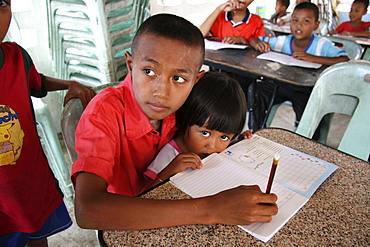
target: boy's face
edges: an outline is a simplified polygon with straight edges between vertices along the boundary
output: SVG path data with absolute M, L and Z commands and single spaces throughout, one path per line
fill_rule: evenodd
M 366 14 L 367 12 L 366 7 L 365 9 L 364 3 L 356 2 L 354 2 L 351 7 L 351 9 L 349 13 L 349 17 L 351 22 L 361 21 L 362 20 L 362 16 Z
M 255 0 L 240 0 L 235 2 L 239 2 L 240 6 L 238 9 L 242 10 L 247 9 L 247 7 Z
M 190 47 L 182 42 L 148 34 L 144 34 L 138 41 L 133 55 L 126 53 L 126 60 L 128 68 L 132 76 L 132 83 L 134 95 L 138 103 L 143 111 L 150 120 L 162 120 L 176 111 L 185 101 L 196 82 L 203 76 L 204 71 L 198 72 L 203 61 L 203 58 L 199 48 Z
M 1 43 L 3 40 L 4 39 L 9 27 L 11 19 L 11 15 L 10 0 L 5 0 L 7 1 L 1 0 L 0 1 L 0 37 Z
M 301 40 L 306 39 L 311 39 L 312 33 L 315 30 L 319 27 L 319 21 L 316 21 L 315 18 L 314 11 L 310 9 L 301 9 L 297 10 L 294 10 L 292 15 L 291 24 L 290 26 L 291 32 L 295 39 Z
M 278 14 L 285 13 L 283 12 L 287 9 L 286 8 L 284 5 L 283 7 L 280 1 L 276 1 L 275 9 L 275 13 Z

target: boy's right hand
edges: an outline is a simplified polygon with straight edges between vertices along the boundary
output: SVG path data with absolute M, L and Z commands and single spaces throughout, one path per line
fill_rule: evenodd
M 208 212 L 215 212 L 211 215 L 213 223 L 219 223 L 233 225 L 248 225 L 257 222 L 269 222 L 272 220 L 272 216 L 278 214 L 278 208 L 276 204 L 277 198 L 275 194 L 264 194 L 257 185 L 253 186 L 241 186 L 221 192 L 213 196 L 209 197 L 211 210 Z
M 269 43 L 265 42 L 259 42 L 259 43 L 255 45 L 255 49 L 258 51 L 263 52 L 269 52 L 271 47 L 271 45 Z
M 238 1 L 230 0 L 224 3 L 219 6 L 219 10 L 222 12 L 222 11 L 227 12 L 240 8 L 240 3 Z

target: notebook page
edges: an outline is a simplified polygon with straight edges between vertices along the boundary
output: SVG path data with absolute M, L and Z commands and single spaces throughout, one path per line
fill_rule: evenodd
M 212 195 L 222 191 L 242 185 L 259 185 L 263 192 L 266 188 L 268 178 L 249 168 L 239 164 L 224 156 L 217 154 L 213 154 L 203 160 L 204 166 L 201 170 L 188 170 L 174 176 L 170 179 L 172 183 L 187 194 L 194 198 Z M 269 240 L 305 203 L 308 199 L 289 189 L 277 183 L 273 183 L 271 192 L 278 195 L 278 199 L 277 203 L 279 208 L 278 216 L 274 216 L 272 222 L 268 223 L 258 223 L 247 226 L 239 226 L 244 230 L 265 242 Z
M 270 51 L 257 56 L 258 59 L 263 59 L 278 62 L 285 65 L 302 67 L 309 68 L 313 68 L 317 69 L 321 67 L 323 65 L 321 64 L 315 63 L 297 59 L 294 58 L 289 55 L 277 52 L 274 52 Z

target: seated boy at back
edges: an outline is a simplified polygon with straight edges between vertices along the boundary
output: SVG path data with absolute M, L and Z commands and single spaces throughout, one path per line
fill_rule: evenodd
M 185 101 L 193 87 L 205 72 L 200 70 L 204 59 L 204 39 L 199 29 L 183 18 L 168 14 L 159 14 L 150 17 L 139 27 L 132 44 L 132 55 L 126 51 L 126 61 L 129 73 L 121 84 L 116 88 L 108 88 L 97 95 L 90 103 L 82 115 L 76 131 L 76 150 L 79 157 L 72 167 L 72 180 L 75 186 L 75 206 L 76 220 L 80 227 L 100 230 L 111 229 L 121 230 L 128 229 L 147 229 L 179 225 L 224 223 L 225 224 L 249 224 L 253 222 L 269 222 L 277 212 L 276 195 L 262 193 L 258 186 L 242 186 L 208 197 L 185 200 L 152 200 L 136 197 L 142 190 L 146 182 L 144 173 L 161 148 L 172 139 L 176 130 L 174 114 Z
M 319 25 L 318 17 L 319 13 L 318 7 L 314 4 L 309 2 L 303 2 L 296 6 L 292 14 L 292 18 L 290 26 L 292 35 L 272 37 L 270 41 L 268 37 L 262 37 L 251 40 L 250 45 L 260 52 L 266 52 L 271 50 L 288 54 L 297 59 L 328 65 L 332 65 L 341 62 L 349 61 L 347 54 L 334 45 L 329 39 L 313 34 L 313 31 L 317 29 Z M 283 84 L 278 87 L 273 104 L 279 104 L 289 99 L 293 104 L 293 108 L 295 112 L 297 123 L 300 119 L 309 97 L 312 89 L 308 91 L 304 91 L 302 87 L 293 87 L 293 85 Z M 263 103 L 261 107 L 263 108 L 260 112 L 266 112 L 269 101 L 272 97 L 272 93 L 275 85 L 268 83 L 257 83 L 257 90 L 261 92 Z
M 204 37 L 211 35 L 211 37 L 222 39 L 222 42 L 233 44 L 247 44 L 254 37 L 264 36 L 264 26 L 262 20 L 259 16 L 249 12 L 248 7 L 254 0 L 230 0 L 220 5 L 211 13 L 200 27 L 199 27 Z
M 282 17 L 277 22 L 278 25 L 281 26 L 285 25 L 290 23 L 292 15 L 292 13 L 289 13 Z M 309 0 L 296 0 L 295 4 L 296 6 L 301 3 L 304 2 L 312 2 Z
M 369 0 L 356 0 L 351 4 L 351 9 L 349 13 L 349 17 L 350 21 L 347 21 L 340 24 L 335 30 L 331 30 L 329 34 L 336 34 L 356 36 L 362 36 L 366 37 L 370 36 L 370 22 L 364 22 L 362 21 L 362 17 L 367 14 L 367 9 L 369 4 Z
M 270 21 L 271 23 L 276 24 L 278 23 L 281 18 L 287 15 L 287 8 L 288 8 L 290 4 L 290 0 L 276 0 L 275 11 L 275 13 L 271 16 Z

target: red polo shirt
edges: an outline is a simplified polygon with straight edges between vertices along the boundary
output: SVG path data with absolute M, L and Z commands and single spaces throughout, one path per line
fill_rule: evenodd
M 265 36 L 264 27 L 262 20 L 258 15 L 254 15 L 248 11 L 243 21 L 236 23 L 232 20 L 230 12 L 221 12 L 213 24 L 210 30 L 212 36 L 221 38 L 225 38 L 231 36 L 239 36 L 245 38 L 248 42 L 253 38 L 257 38 L 261 36 Z
M 370 25 L 370 22 L 363 22 L 358 26 L 354 28 L 352 28 L 350 22 L 348 21 L 346 22 L 344 22 L 337 27 L 336 30 L 339 33 L 341 33 L 345 31 L 352 32 L 362 32 L 366 30 L 366 27 Z
M 134 196 L 140 193 L 145 183 L 144 173 L 161 148 L 174 137 L 175 129 L 175 116 L 173 114 L 163 120 L 161 133 L 158 133 L 150 124 L 148 118 L 141 109 L 136 100 L 133 94 L 131 77 L 130 73 L 121 84 L 116 88 L 108 88 L 100 93 L 91 101 L 81 117 L 76 132 L 76 150 L 78 154 L 78 160 L 72 165 L 72 180 L 75 184 L 77 172 L 88 172 L 93 173 L 103 178 L 108 184 L 108 192 L 125 195 Z

